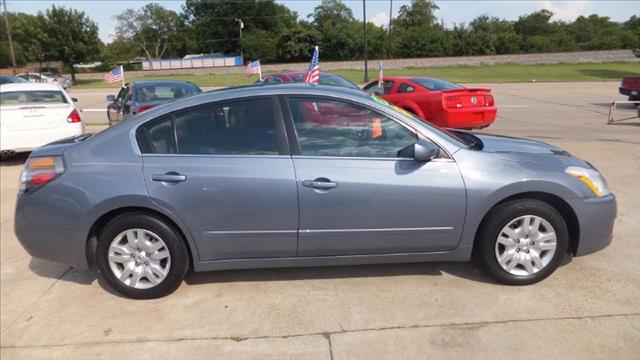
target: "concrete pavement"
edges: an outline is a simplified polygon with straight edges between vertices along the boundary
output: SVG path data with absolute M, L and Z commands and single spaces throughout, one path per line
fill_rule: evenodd
M 0 297 L 0 354 L 3 359 L 40 358 L 103 358 L 140 359 L 181 358 L 280 359 L 285 358 L 335 359 L 511 358 L 516 357 L 630 359 L 640 355 L 640 144 L 640 123 L 638 119 L 606 126 L 607 103 L 617 97 L 617 83 L 559 84 L 491 84 L 499 107 L 499 119 L 486 132 L 533 138 L 560 146 L 600 168 L 618 199 L 618 214 L 613 243 L 606 250 L 584 257 L 569 259 L 553 276 L 538 284 L 525 287 L 498 286 L 472 263 L 440 263 L 322 268 L 229 271 L 191 274 L 177 291 L 166 298 L 148 301 L 131 301 L 107 291 L 92 272 L 79 272 L 61 265 L 30 258 L 13 236 L 13 210 L 22 158 L 2 163 L 0 170 L 1 199 L 0 210 Z M 630 109 L 619 111 L 620 116 L 633 116 L 634 112 Z M 82 103 L 94 100 L 72 92 Z

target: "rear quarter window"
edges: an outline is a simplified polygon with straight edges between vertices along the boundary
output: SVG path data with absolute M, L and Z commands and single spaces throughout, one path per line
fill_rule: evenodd
M 40 104 L 64 104 L 68 103 L 66 97 L 59 91 L 18 91 L 4 92 L 0 93 L 0 105 L 17 105 Z

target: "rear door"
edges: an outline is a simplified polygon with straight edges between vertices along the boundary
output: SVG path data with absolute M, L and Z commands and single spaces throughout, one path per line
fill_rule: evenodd
M 295 256 L 297 247 L 298 203 L 295 178 L 278 101 L 272 97 L 254 97 L 246 99 L 221 101 L 179 111 L 148 123 L 138 129 L 137 138 L 143 153 L 143 169 L 144 179 L 151 199 L 177 216 L 186 224 L 197 245 L 199 259 L 203 261 L 246 258 L 284 257 Z
M 2 115 L 0 121 L 2 121 L 2 126 L 12 131 L 42 130 L 49 129 L 53 129 L 64 125 L 72 109 L 72 106 L 67 98 L 61 91 L 55 90 L 27 90 L 29 91 L 1 92 Z

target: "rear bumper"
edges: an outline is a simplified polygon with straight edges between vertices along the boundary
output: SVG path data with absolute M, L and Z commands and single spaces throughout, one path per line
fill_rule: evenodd
M 623 87 L 619 87 L 619 93 L 626 96 L 636 97 L 640 97 L 640 89 L 635 89 L 635 90 Z
M 606 247 L 611 243 L 613 234 L 613 229 L 617 212 L 616 198 L 612 195 L 608 195 L 600 198 L 579 199 L 567 200 L 576 213 L 579 225 L 580 237 L 575 255 L 578 256 L 586 255 L 600 250 Z
M 40 192 L 46 189 L 40 189 L 29 195 L 18 195 L 14 225 L 14 231 L 18 240 L 27 252 L 34 257 L 65 264 L 81 270 L 88 269 L 86 250 L 86 237 L 71 225 L 60 220 L 66 218 L 73 219 L 73 216 L 65 216 L 72 211 L 64 209 L 63 199 L 52 196 L 46 196 Z M 51 202 L 60 204 L 52 207 Z M 53 217 L 50 212 L 55 213 Z
M 442 118 L 435 122 L 443 127 L 458 128 L 482 128 L 491 125 L 495 120 L 497 112 L 497 107 L 486 107 L 488 108 L 470 109 L 445 109 L 442 113 Z

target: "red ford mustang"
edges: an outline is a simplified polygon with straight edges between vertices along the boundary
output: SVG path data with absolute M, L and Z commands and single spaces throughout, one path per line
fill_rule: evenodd
M 383 89 L 379 88 L 377 80 L 365 86 L 364 90 L 373 92 L 393 104 L 413 113 L 423 119 L 442 127 L 453 128 L 484 128 L 493 123 L 496 117 L 497 109 L 490 89 L 480 88 L 468 88 L 442 80 L 432 78 L 416 77 L 384 77 Z

